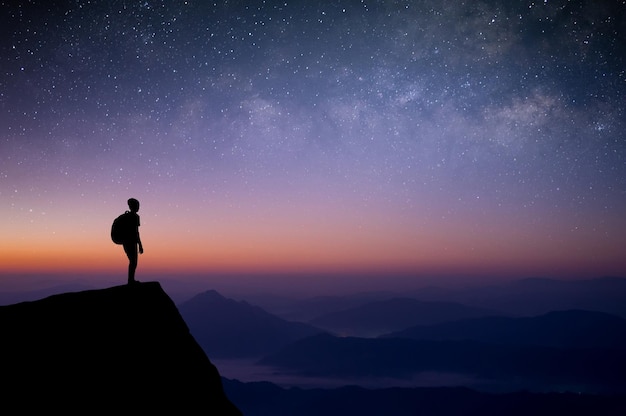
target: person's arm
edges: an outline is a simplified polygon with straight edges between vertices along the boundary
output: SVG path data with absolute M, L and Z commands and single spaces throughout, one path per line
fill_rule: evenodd
M 139 215 L 137 215 L 137 228 L 136 226 L 137 232 L 137 240 L 139 252 L 141 254 L 143 254 L 143 248 L 139 233 L 140 219 Z

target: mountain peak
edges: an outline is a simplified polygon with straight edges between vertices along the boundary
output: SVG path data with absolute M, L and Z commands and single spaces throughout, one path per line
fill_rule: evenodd
M 317 328 L 298 322 L 289 322 L 267 312 L 258 306 L 224 297 L 215 291 L 211 290 L 202 293 L 179 305 L 180 312 L 195 338 L 208 354 L 215 358 L 256 358 L 285 345 L 299 338 L 320 332 Z
M 196 297 L 208 298 L 213 299 L 218 299 L 222 300 L 227 299 L 223 296 L 217 291 L 213 289 L 211 289 L 197 295 Z
M 95 412 L 104 410 L 126 410 L 187 412 L 228 415 L 241 415 L 239 411 L 224 394 L 219 373 L 193 337 L 173 302 L 156 281 L 101 289 L 55 295 L 39 300 L 0 307 L 0 328 L 3 341 L 0 345 L 0 357 L 5 383 L 3 397 L 25 413 L 32 411 Z

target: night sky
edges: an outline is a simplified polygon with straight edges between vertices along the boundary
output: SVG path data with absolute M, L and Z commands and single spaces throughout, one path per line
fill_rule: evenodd
M 501 279 L 526 276 L 585 277 L 626 274 L 626 1 L 254 1 L 41 1 L 1 1 L 0 74 L 0 273 L 78 272 L 85 274 L 118 271 L 124 284 L 127 262 L 122 250 L 109 240 L 110 221 L 125 209 L 128 197 L 140 200 L 141 232 L 145 253 L 139 258 L 138 279 L 151 273 L 354 273 L 407 274 L 413 276 L 456 276 L 467 281 L 483 276 Z

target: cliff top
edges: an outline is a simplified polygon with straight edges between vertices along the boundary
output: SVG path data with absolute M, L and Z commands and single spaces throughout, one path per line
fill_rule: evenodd
M 156 281 L 101 289 L 55 295 L 40 300 L 0 306 L 0 360 L 6 387 L 3 392 L 6 405 L 11 403 L 26 411 L 39 410 L 82 411 L 112 409 L 157 410 L 190 411 L 199 414 L 241 415 L 238 409 L 227 399 L 222 388 L 220 375 L 193 337 L 173 302 Z

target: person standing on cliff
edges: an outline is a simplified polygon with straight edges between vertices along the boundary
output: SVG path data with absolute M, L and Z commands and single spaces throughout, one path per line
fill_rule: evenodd
M 127 202 L 130 211 L 128 216 L 132 218 L 130 222 L 129 227 L 130 227 L 128 237 L 123 244 L 123 248 L 129 260 L 128 273 L 128 284 L 138 283 L 135 279 L 135 273 L 138 262 L 138 255 L 143 253 L 143 248 L 139 233 L 140 219 L 138 213 L 140 205 L 138 200 L 134 198 L 130 198 Z

